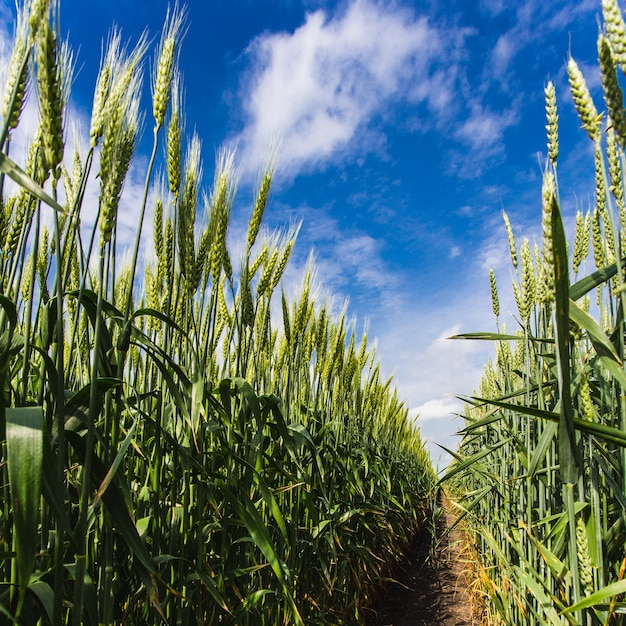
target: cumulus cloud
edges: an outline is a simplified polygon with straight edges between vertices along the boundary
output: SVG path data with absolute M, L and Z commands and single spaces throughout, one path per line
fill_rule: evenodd
M 459 441 L 457 433 L 463 426 L 462 420 L 453 420 L 452 416 L 462 415 L 463 403 L 455 397 L 441 397 L 436 399 L 430 400 L 419 406 L 412 412 L 418 415 L 417 423 L 420 429 L 420 433 L 432 460 L 436 467 L 443 468 L 451 461 L 451 456 L 442 449 L 455 450 Z
M 454 450 L 458 440 L 453 436 L 463 425 L 462 420 L 454 420 L 453 415 L 462 412 L 463 402 L 456 398 L 457 394 L 470 394 L 478 388 L 484 365 L 494 352 L 492 342 L 447 339 L 454 335 L 473 331 L 496 330 L 491 311 L 488 280 L 470 279 L 464 286 L 458 286 L 445 296 L 432 294 L 420 302 L 408 303 L 394 311 L 373 312 L 371 325 L 378 337 L 378 351 L 385 375 L 393 375 L 394 383 L 409 408 L 409 416 L 414 418 L 433 460 L 445 465 L 449 460 L 435 442 Z M 385 369 L 392 365 L 394 370 Z
M 295 169 L 318 164 L 346 148 L 349 142 L 356 142 L 373 118 L 397 102 L 425 103 L 433 111 L 444 109 L 451 100 L 453 68 L 449 62 L 454 52 L 446 45 L 452 33 L 444 33 L 408 9 L 389 8 L 369 0 L 355 0 L 342 15 L 330 16 L 322 10 L 308 14 L 305 23 L 292 33 L 265 34 L 254 40 L 248 51 L 252 66 L 244 87 L 246 126 L 239 140 L 246 161 L 256 164 L 273 137 L 282 137 L 281 167 Z
M 453 398 L 437 398 L 426 402 L 415 409 L 415 412 L 419 418 L 419 421 L 423 428 L 425 422 L 445 418 L 458 411 L 462 405 L 460 401 Z
M 244 55 L 249 67 L 241 84 L 242 130 L 236 138 L 245 168 L 252 170 L 263 158 L 269 143 L 279 137 L 282 141 L 280 174 L 292 176 L 369 152 L 381 153 L 386 147 L 382 121 L 404 126 L 406 131 L 423 132 L 433 129 L 451 133 L 451 172 L 466 179 L 481 175 L 485 165 L 503 152 L 505 131 L 519 123 L 524 100 L 515 77 L 510 75 L 513 61 L 537 41 L 565 28 L 590 10 L 590 0 L 584 0 L 574 8 L 561 1 L 547 7 L 534 0 L 519 6 L 508 6 L 498 0 L 482 0 L 481 7 L 488 19 L 505 13 L 510 14 L 512 26 L 497 36 L 489 53 L 480 52 L 478 28 L 451 24 L 444 16 L 426 18 L 400 3 L 387 4 L 373 0 L 353 0 L 343 5 L 344 12 L 330 12 L 324 3 L 308 4 L 318 9 L 308 14 L 303 24 L 292 32 L 267 32 L 255 38 Z M 495 105 L 494 95 L 506 99 L 506 106 Z M 471 162 L 473 167 L 464 167 L 462 161 Z M 467 160 L 467 149 L 473 157 Z M 482 72 L 476 72 L 478 62 Z

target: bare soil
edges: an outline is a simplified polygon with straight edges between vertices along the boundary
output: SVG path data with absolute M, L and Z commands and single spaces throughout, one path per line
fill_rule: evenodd
M 418 536 L 407 561 L 399 567 L 394 583 L 389 583 L 383 603 L 376 610 L 378 618 L 370 626 L 479 626 L 483 623 L 469 590 L 470 578 L 461 532 L 456 529 L 449 533 L 445 532 L 453 525 L 455 518 L 444 497 L 437 525 L 438 543 L 433 552 L 431 535 L 426 530 Z

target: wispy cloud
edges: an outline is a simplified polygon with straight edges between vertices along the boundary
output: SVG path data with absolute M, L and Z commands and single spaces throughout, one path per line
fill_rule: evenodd
M 544 38 L 555 32 L 561 32 L 578 21 L 581 17 L 600 12 L 600 7 L 596 0 L 584 0 L 574 3 L 564 0 L 558 0 L 550 3 L 546 3 L 539 0 L 529 0 L 524 3 L 509 5 L 509 10 L 514 13 L 515 19 L 512 27 L 506 32 L 519 50 L 536 42 L 538 38 Z
M 494 149 L 500 143 L 506 128 L 514 124 L 517 120 L 517 114 L 515 110 L 499 112 L 493 111 L 483 106 L 476 102 L 472 107 L 471 114 L 465 121 L 461 123 L 456 132 L 456 136 L 471 147 L 478 148 L 480 145 L 485 151 Z
M 515 46 L 509 33 L 500 36 L 497 41 L 495 46 L 491 54 L 491 68 L 494 76 L 503 79 L 516 52 Z
M 290 221 L 292 213 L 307 216 L 303 223 L 288 272 L 288 282 L 296 294 L 301 285 L 303 272 L 309 256 L 309 251 L 313 252 L 316 273 L 323 288 L 324 296 L 336 302 L 342 302 L 347 298 L 353 300 L 362 299 L 361 307 L 355 301 L 353 309 L 359 308 L 363 311 L 388 309 L 396 311 L 406 305 L 401 276 L 391 270 L 387 262 L 389 242 L 375 236 L 356 227 L 342 228 L 331 207 L 317 207 L 303 206 L 293 210 L 274 210 L 274 218 L 278 223 Z
M 505 10 L 507 6 L 507 2 L 504 0 L 480 0 L 479 5 L 481 10 L 487 14 L 491 16 L 497 16 Z
M 564 0 L 557 0 L 547 3 L 536 0 L 528 0 L 523 3 L 511 3 L 507 5 L 496 0 L 482 0 L 481 7 L 492 18 L 503 15 L 508 17 L 511 25 L 499 33 L 483 70 L 481 90 L 485 92 L 494 86 L 504 92 L 514 93 L 520 88 L 519 75 L 526 67 L 552 53 L 552 46 L 561 40 L 560 36 L 569 30 L 584 18 L 599 12 L 599 6 L 596 0 L 584 0 L 574 3 Z M 522 63 L 516 63 L 516 57 L 529 51 L 533 50 L 532 57 Z M 565 50 L 560 58 L 565 58 Z

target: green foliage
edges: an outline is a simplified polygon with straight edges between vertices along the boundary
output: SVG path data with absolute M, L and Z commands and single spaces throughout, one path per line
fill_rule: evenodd
M 233 155 L 224 152 L 219 159 L 212 192 L 203 195 L 199 138 L 189 141 L 186 155 L 177 62 L 183 16 L 170 12 L 155 63 L 153 150 L 148 165 L 130 264 L 122 266 L 117 214 L 142 120 L 138 107 L 146 40 L 127 51 L 117 31 L 111 35 L 96 84 L 88 154 L 73 154 L 71 173 L 63 166 L 63 120 L 72 65 L 47 21 L 47 2 L 33 2 L 26 7 L 6 95 L 0 153 L 0 621 L 28 624 L 336 624 L 361 623 L 378 587 L 425 518 L 436 479 L 422 441 L 388 381 L 381 381 L 376 358 L 343 314 L 338 317 L 311 297 L 312 278 L 309 272 L 301 295 L 293 303 L 282 293 L 283 325 L 273 326 L 273 299 L 294 246 L 297 229 L 269 235 L 261 227 L 269 196 L 273 163 L 268 164 L 253 204 L 242 265 L 234 269 L 226 242 L 236 185 Z M 23 93 L 33 81 L 50 86 L 47 105 L 56 117 L 37 131 L 25 165 L 15 164 L 7 155 L 11 135 L 19 126 Z M 170 184 L 155 201 L 153 235 L 154 261 L 138 262 L 159 142 L 166 132 L 168 145 L 164 166 Z M 87 182 L 96 172 L 99 180 L 98 216 L 91 230 L 80 224 Z M 38 63 L 30 67 L 31 50 L 39 50 Z
M 626 416 L 624 247 L 626 228 L 624 220 L 623 143 L 618 126 L 624 115 L 614 59 L 624 51 L 611 49 L 620 40 L 623 22 L 616 1 L 603 1 L 608 36 L 599 36 L 600 63 L 609 125 L 601 132 L 600 120 L 579 68 L 571 58 L 567 67 L 576 108 L 594 146 L 593 177 L 596 183 L 595 206 L 591 207 L 592 221 L 578 213 L 572 261 L 575 276 L 587 262 L 588 240 L 591 234 L 597 269 L 570 285 L 567 248 L 560 210 L 555 158 L 548 162 L 544 181 L 544 225 L 547 206 L 550 223 L 551 272 L 554 278 L 554 301 L 536 299 L 516 333 L 475 333 L 464 338 L 496 340 L 496 361 L 487 365 L 478 395 L 467 403 L 462 441 L 446 477 L 466 513 L 481 561 L 479 565 L 493 622 L 505 624 L 623 624 L 626 563 L 623 546 L 626 540 Z M 523 284 L 515 284 L 516 293 L 523 293 Z M 541 274 L 539 260 L 533 271 Z

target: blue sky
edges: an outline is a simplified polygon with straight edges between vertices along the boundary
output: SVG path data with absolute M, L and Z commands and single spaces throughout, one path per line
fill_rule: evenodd
M 494 267 L 502 293 L 504 320 L 513 331 L 508 249 L 501 216 L 502 208 L 508 212 L 519 242 L 524 235 L 539 242 L 541 177 L 546 150 L 543 89 L 549 79 L 555 83 L 559 100 L 561 154 L 558 168 L 564 214 L 570 223 L 577 207 L 586 209 L 591 201 L 593 156 L 571 104 L 565 67 L 569 51 L 582 67 L 600 110 L 599 78 L 595 65 L 600 0 L 558 1 L 452 0 L 448 1 L 306 0 L 190 0 L 187 4 L 187 28 L 180 59 L 184 83 L 187 132 L 196 130 L 202 141 L 206 188 L 211 185 L 215 151 L 223 144 L 236 145 L 241 178 L 238 196 L 240 227 L 244 228 L 254 184 L 272 141 L 281 136 L 281 148 L 267 221 L 270 228 L 302 220 L 302 228 L 285 289 L 295 291 L 310 252 L 314 250 L 321 297 L 330 297 L 338 309 L 349 297 L 349 314 L 369 323 L 369 337 L 376 338 L 384 372 L 393 377 L 412 414 L 421 413 L 418 423 L 436 462 L 441 455 L 434 442 L 455 448 L 451 435 L 461 424 L 450 417 L 463 406 L 454 396 L 471 394 L 491 353 L 490 345 L 442 340 L 453 333 L 495 329 L 489 294 L 488 268 Z M 124 37 L 134 42 L 145 28 L 157 38 L 167 11 L 165 0 L 61 0 L 61 25 L 78 57 L 72 104 L 76 120 L 88 120 L 101 47 L 112 24 L 120 25 Z M 0 0 L 4 17 L 14 12 L 12 1 Z M 9 41 L 10 25 L 5 21 L 1 39 Z M 134 190 L 125 190 L 130 207 Z M 150 149 L 147 131 L 144 152 Z

